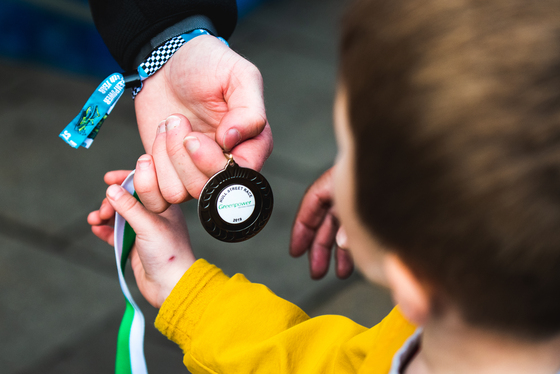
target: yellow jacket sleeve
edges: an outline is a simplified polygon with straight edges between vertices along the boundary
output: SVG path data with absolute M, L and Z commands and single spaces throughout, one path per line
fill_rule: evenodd
M 265 286 L 249 282 L 243 275 L 238 274 L 229 279 L 220 269 L 199 259 L 184 275 L 162 306 L 156 320 L 156 326 L 161 332 L 180 346 L 185 354 L 184 363 L 192 373 L 351 373 L 370 372 L 388 373 L 392 357 L 415 328 L 407 322 L 396 309 L 379 324 L 368 330 L 345 317 L 332 315 L 310 318 L 297 306 L 275 295 Z

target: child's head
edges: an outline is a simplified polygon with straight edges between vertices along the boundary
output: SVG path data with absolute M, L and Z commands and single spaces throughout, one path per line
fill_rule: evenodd
M 353 6 L 344 19 L 341 47 L 340 89 L 336 115 L 338 137 L 341 148 L 338 164 L 352 165 L 351 171 L 337 170 L 337 204 L 347 204 L 355 209 L 355 217 L 341 213 L 341 218 L 350 236 L 360 234 L 359 227 L 400 259 L 430 291 L 430 314 L 437 315 L 450 306 L 457 307 L 466 323 L 535 339 L 545 338 L 560 333 L 560 3 L 556 1 L 528 1 L 362 0 Z M 356 250 L 357 263 L 370 261 L 375 254 Z M 345 185 L 342 179 L 349 176 L 351 183 Z

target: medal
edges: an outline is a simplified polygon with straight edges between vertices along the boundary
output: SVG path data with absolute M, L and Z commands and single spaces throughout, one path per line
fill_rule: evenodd
M 210 178 L 201 192 L 198 203 L 198 212 L 200 221 L 208 233 L 219 240 L 227 242 L 238 242 L 246 240 L 254 236 L 264 228 L 270 217 L 273 207 L 273 196 L 271 188 L 267 180 L 259 173 L 251 169 L 241 167 L 234 162 L 232 154 L 226 154 L 228 160 L 224 169 Z

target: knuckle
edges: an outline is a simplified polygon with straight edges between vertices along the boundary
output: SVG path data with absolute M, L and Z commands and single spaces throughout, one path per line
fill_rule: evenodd
M 252 127 L 252 132 L 256 135 L 262 132 L 264 129 L 266 125 L 267 121 L 266 115 L 267 114 L 258 112 L 253 114 L 253 116 L 249 122 Z
M 252 78 L 262 83 L 263 79 L 262 80 L 262 75 L 259 69 L 252 63 L 248 63 L 245 69 L 245 73 L 251 77 Z
M 178 204 L 186 200 L 187 196 L 187 191 L 183 188 L 179 188 L 175 186 L 169 186 L 171 187 L 162 188 L 161 192 L 164 199 L 166 201 L 171 204 Z
M 198 185 L 193 185 L 188 187 L 188 194 L 193 197 L 193 198 L 198 199 L 202 190 L 202 187 Z
M 163 201 L 154 201 L 149 204 L 145 204 L 148 205 L 149 205 L 149 210 L 153 212 L 154 213 L 158 214 L 162 213 L 167 210 L 170 205 L 167 202 Z
M 186 152 L 181 142 L 174 142 L 172 143 L 168 143 L 167 146 L 167 154 L 170 159 L 172 159 L 183 156 Z
M 158 192 L 157 186 L 154 186 L 152 182 L 143 178 L 139 178 L 134 180 L 134 185 L 136 192 L 140 195 L 150 195 Z
M 137 200 L 131 196 L 127 196 L 126 198 L 120 199 L 122 200 L 121 205 L 123 212 L 127 212 L 135 208 L 136 204 L 138 204 Z
M 165 134 L 158 134 L 156 137 L 152 146 L 152 157 L 156 157 L 156 155 L 167 152 L 165 151 L 166 145 L 166 141 Z

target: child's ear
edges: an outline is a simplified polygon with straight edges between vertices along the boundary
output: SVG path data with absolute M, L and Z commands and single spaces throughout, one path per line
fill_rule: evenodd
M 392 253 L 388 253 L 384 259 L 384 267 L 386 278 L 394 300 L 399 306 L 404 316 L 411 322 L 419 326 L 424 324 L 427 320 L 430 309 L 430 296 L 424 285 L 418 279 L 406 264 L 396 255 Z

